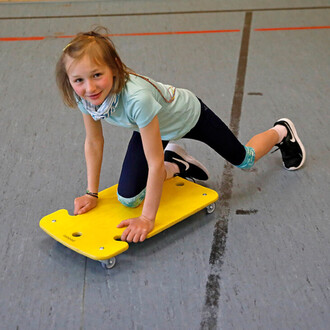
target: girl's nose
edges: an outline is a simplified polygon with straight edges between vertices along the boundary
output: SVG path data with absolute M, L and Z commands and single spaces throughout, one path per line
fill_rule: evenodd
M 89 79 L 89 80 L 86 81 L 86 91 L 89 95 L 90 94 L 95 91 L 95 85 L 93 81 Z

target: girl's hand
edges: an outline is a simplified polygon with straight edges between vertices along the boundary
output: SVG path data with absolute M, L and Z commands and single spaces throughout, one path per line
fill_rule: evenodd
M 148 233 L 151 232 L 154 227 L 154 220 L 150 220 L 145 217 L 141 215 L 140 217 L 136 218 L 128 219 L 121 222 L 117 227 L 118 228 L 127 227 L 123 233 L 120 240 L 124 241 L 137 243 L 138 242 L 143 242 L 146 238 Z
M 74 202 L 74 215 L 79 215 L 87 212 L 95 207 L 96 207 L 98 199 L 94 197 L 87 195 L 83 195 L 83 196 L 76 198 Z

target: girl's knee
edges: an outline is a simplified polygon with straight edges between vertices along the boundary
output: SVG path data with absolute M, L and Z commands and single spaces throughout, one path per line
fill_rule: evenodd
M 246 150 L 246 154 L 244 159 L 242 163 L 241 164 L 236 166 L 237 167 L 241 169 L 251 169 L 255 162 L 255 150 L 251 147 L 244 146 L 245 150 Z
M 144 189 L 137 195 L 133 197 L 129 198 L 127 198 L 122 196 L 117 192 L 118 199 L 120 203 L 127 207 L 134 208 L 139 206 L 143 201 L 145 197 L 145 193 L 146 189 Z

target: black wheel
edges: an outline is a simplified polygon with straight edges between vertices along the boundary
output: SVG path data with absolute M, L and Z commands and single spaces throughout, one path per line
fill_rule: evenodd
M 100 261 L 103 268 L 106 269 L 111 269 L 115 266 L 116 262 L 116 258 L 114 257 L 107 260 L 103 261 Z
M 216 203 L 214 203 L 210 204 L 210 205 L 206 207 L 206 210 L 207 214 L 210 214 L 214 212 L 216 207 L 215 204 Z

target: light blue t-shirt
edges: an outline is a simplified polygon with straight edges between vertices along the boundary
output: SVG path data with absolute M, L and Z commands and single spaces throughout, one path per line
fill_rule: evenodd
M 137 131 L 141 128 L 146 127 L 157 114 L 159 120 L 160 130 L 162 140 L 175 140 L 179 139 L 189 132 L 196 124 L 199 118 L 201 110 L 201 106 L 199 100 L 193 93 L 186 89 L 176 88 L 173 102 L 167 103 L 154 86 L 140 77 L 130 74 L 129 79 L 120 94 L 119 102 L 115 111 L 109 117 L 104 119 L 111 124 L 118 126 L 132 129 Z M 174 91 L 174 87 L 160 83 L 148 78 L 162 93 L 167 100 L 170 100 Z M 77 106 L 83 113 L 88 114 L 80 101 Z

